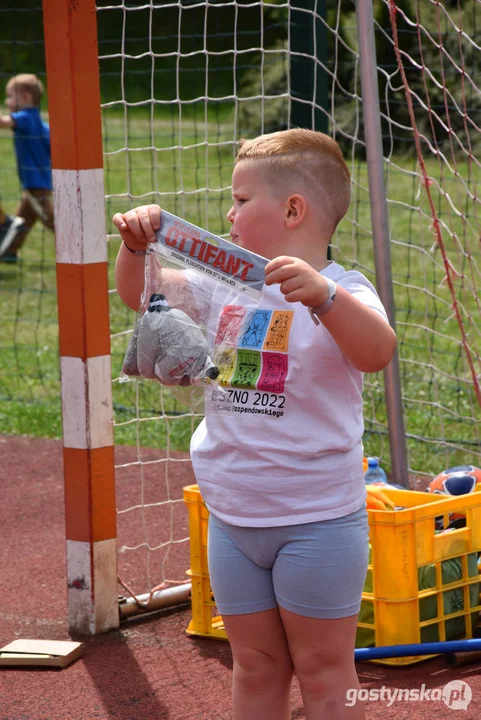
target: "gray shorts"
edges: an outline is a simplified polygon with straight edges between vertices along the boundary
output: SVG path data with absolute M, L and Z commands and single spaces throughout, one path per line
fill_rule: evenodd
M 209 574 L 217 608 L 221 616 L 259 612 L 280 606 L 295 613 L 311 618 L 343 618 L 359 613 L 362 593 L 368 566 L 368 523 L 367 510 L 363 507 L 352 514 L 331 520 L 289 526 L 253 528 L 228 525 L 211 513 L 209 518 L 208 551 Z

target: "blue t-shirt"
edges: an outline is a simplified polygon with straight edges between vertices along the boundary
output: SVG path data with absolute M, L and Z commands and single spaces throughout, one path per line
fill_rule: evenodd
M 50 151 L 50 132 L 48 124 L 43 121 L 38 107 L 30 107 L 12 113 L 11 116 L 15 124 L 14 131 L 14 142 L 17 159 L 18 171 L 21 183 L 24 189 L 38 188 L 52 190 L 52 181 Z

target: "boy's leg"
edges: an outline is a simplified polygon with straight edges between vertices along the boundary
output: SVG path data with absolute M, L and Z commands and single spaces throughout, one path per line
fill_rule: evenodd
M 273 583 L 288 642 L 290 653 L 299 682 L 307 720 L 317 720 L 324 717 L 330 720 L 362 720 L 364 716 L 363 703 L 358 701 L 359 685 L 355 665 L 354 655 L 357 621 L 368 564 L 368 547 L 369 529 L 366 509 L 362 508 L 346 516 L 330 520 L 285 528 L 288 539 L 279 550 L 273 569 Z
M 282 608 L 280 612 L 288 640 L 290 652 L 299 682 L 307 720 L 316 720 L 320 718 L 329 718 L 329 720 L 361 720 L 365 719 L 364 704 L 356 698 L 360 686 L 355 666 L 354 655 L 357 621 L 358 615 L 337 619 L 320 619 L 301 616 Z
M 277 608 L 260 612 L 242 615 L 223 615 L 223 620 L 233 656 L 233 685 L 232 689 L 233 707 L 233 720 L 289 720 L 291 716 L 290 705 L 290 697 L 293 668 L 284 628 Z
M 32 207 L 25 194 L 23 194 L 19 205 L 16 211 L 16 215 L 24 219 L 24 226 L 22 231 L 16 237 L 9 248 L 8 253 L 12 258 L 16 257 L 19 249 L 23 244 L 30 230 L 37 220 L 37 214 Z
M 209 519 L 208 542 L 208 558 L 210 579 L 217 607 L 223 619 L 233 655 L 233 720 L 288 720 L 290 716 L 290 692 L 293 668 L 288 649 L 286 637 L 273 591 L 271 570 L 256 561 L 257 542 L 256 528 L 235 528 L 224 524 L 211 514 Z
M 47 228 L 53 231 L 54 227 L 52 193 L 51 191 L 42 189 L 28 189 L 22 195 L 21 202 L 17 209 L 17 215 L 25 219 L 25 226 L 24 231 L 19 234 L 10 248 L 9 253 L 13 255 L 17 254 L 19 249 L 23 246 L 28 234 L 37 220 L 40 219 Z
M 7 215 L 0 205 L 0 259 L 2 262 L 11 261 L 15 261 L 16 257 L 11 249 L 19 235 L 23 232 L 25 225 L 25 220 L 21 217 Z
M 27 191 L 29 200 L 31 204 L 37 213 L 37 217 L 41 220 L 45 227 L 53 232 L 54 232 L 54 211 L 52 199 L 52 191 L 43 189 L 31 189 Z

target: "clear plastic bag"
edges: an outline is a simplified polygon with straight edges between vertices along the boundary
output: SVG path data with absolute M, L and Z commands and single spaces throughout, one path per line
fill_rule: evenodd
M 122 379 L 135 378 L 153 379 L 168 387 L 210 386 L 205 399 L 224 397 L 222 383 L 226 383 L 232 358 L 232 347 L 248 314 L 258 306 L 264 282 L 264 270 L 267 260 L 203 230 L 163 210 L 157 242 L 150 245 L 145 260 L 145 277 L 141 308 L 122 366 Z
M 123 371 L 126 375 L 158 380 L 165 386 L 186 385 L 217 379 L 220 370 L 214 365 L 210 356 L 206 338 L 202 330 L 187 313 L 180 309 L 170 306 L 165 295 L 161 293 L 152 293 L 148 299 L 147 309 L 138 320 L 124 360 Z

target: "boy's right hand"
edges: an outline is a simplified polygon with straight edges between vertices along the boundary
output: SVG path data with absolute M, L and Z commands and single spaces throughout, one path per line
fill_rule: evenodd
M 161 209 L 159 205 L 153 204 L 137 207 L 125 213 L 116 213 L 113 217 L 113 222 L 119 231 L 123 242 L 132 250 L 146 250 L 149 243 L 156 241 L 156 232 L 160 227 L 160 223 Z

